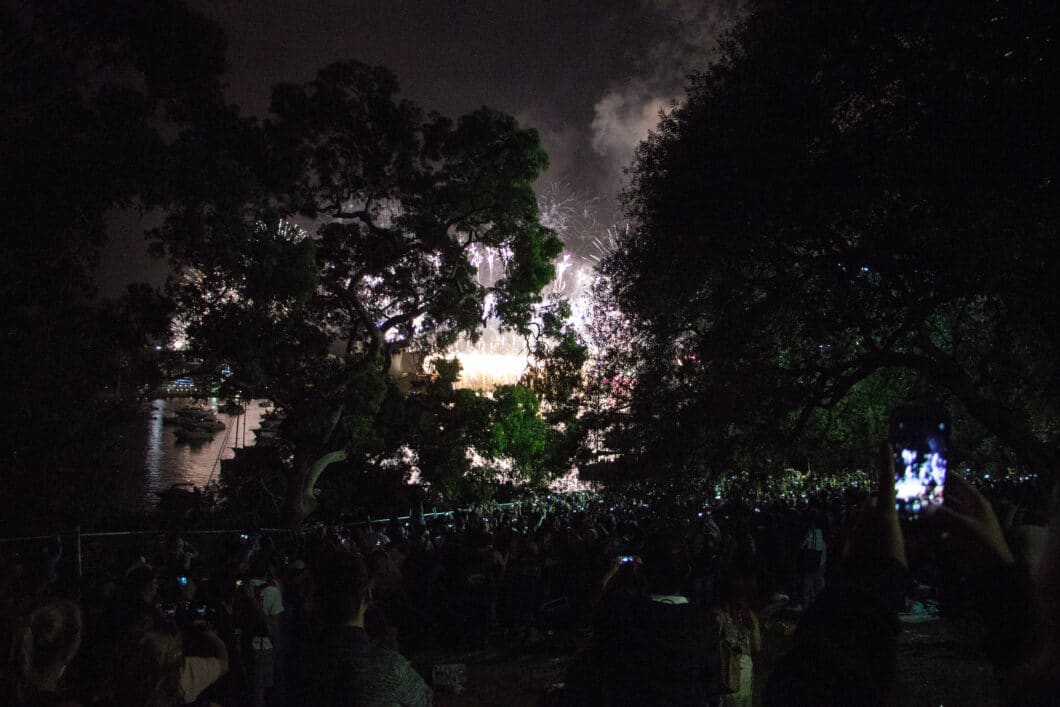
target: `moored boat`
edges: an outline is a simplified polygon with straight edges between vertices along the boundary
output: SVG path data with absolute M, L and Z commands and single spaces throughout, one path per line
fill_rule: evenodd
M 182 426 L 188 428 L 205 430 L 211 432 L 216 432 L 226 429 L 226 426 L 224 422 L 217 420 L 211 420 L 209 421 L 187 423 L 182 423 Z
M 177 410 L 178 416 L 196 420 L 211 420 L 216 419 L 214 412 L 209 408 L 193 406 L 185 406 Z
M 176 429 L 174 434 L 179 441 L 200 441 L 211 440 L 216 432 L 198 427 L 190 427 L 182 425 Z
M 173 483 L 169 488 L 155 493 L 158 498 L 158 506 L 160 510 L 179 511 L 184 511 L 197 506 L 204 500 L 201 489 L 188 482 Z

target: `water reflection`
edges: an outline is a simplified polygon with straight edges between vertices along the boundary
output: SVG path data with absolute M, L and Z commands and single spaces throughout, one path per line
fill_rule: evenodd
M 174 416 L 180 408 L 197 404 L 192 399 L 155 399 L 151 404 L 152 409 L 126 433 L 126 444 L 122 462 L 124 486 L 123 504 L 131 510 L 144 511 L 153 509 L 157 501 L 156 492 L 169 488 L 173 483 L 191 483 L 202 487 L 220 474 L 220 461 L 234 456 L 233 447 L 253 446 L 255 439 L 254 429 L 258 427 L 267 410 L 260 406 L 260 399 L 247 402 L 245 414 L 233 415 L 219 411 L 219 400 L 211 397 L 203 407 L 210 409 L 226 427 L 208 440 L 190 442 L 178 440 L 175 435 L 176 425 L 164 425 L 164 418 Z
M 148 437 L 145 452 L 145 470 L 151 483 L 157 485 L 161 472 L 163 458 L 161 445 L 162 441 L 164 409 L 160 410 L 152 406 L 152 411 L 148 425 Z

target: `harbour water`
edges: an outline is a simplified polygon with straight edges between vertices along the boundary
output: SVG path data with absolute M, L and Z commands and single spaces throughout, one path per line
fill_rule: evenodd
M 220 471 L 220 461 L 234 456 L 233 447 L 253 446 L 255 438 L 254 429 L 259 428 L 262 417 L 269 411 L 256 400 L 246 402 L 244 415 L 233 415 L 220 412 L 219 407 L 224 403 L 213 397 L 205 401 L 186 398 L 170 398 L 151 401 L 151 410 L 142 413 L 142 417 L 130 422 L 124 431 L 121 452 L 122 479 L 120 505 L 132 511 L 151 511 L 156 506 L 158 498 L 156 494 L 176 483 L 190 483 L 201 487 L 216 479 Z M 176 425 L 165 425 L 163 418 L 176 415 L 177 410 L 187 406 L 209 408 L 226 427 L 208 440 L 188 442 L 176 439 Z

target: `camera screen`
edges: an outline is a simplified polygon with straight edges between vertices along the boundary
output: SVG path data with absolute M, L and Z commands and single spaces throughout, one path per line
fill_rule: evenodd
M 915 519 L 925 512 L 929 513 L 942 504 L 947 467 L 947 426 L 943 421 L 932 424 L 899 423 L 894 446 L 895 460 L 895 485 L 896 507 L 901 517 L 908 519 Z

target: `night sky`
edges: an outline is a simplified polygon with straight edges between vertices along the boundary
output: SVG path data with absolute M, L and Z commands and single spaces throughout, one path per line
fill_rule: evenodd
M 222 26 L 228 37 L 227 97 L 247 114 L 265 115 L 272 85 L 281 81 L 303 82 L 312 78 L 318 68 L 335 61 L 355 59 L 371 65 L 385 65 L 397 75 L 404 95 L 426 109 L 455 117 L 484 105 L 513 114 L 524 124 L 539 129 L 552 166 L 538 185 L 592 203 L 603 223 L 616 219 L 615 197 L 634 146 L 657 121 L 658 112 L 680 96 L 685 74 L 703 66 L 717 51 L 717 36 L 739 15 L 742 0 L 312 0 L 300 3 L 280 0 L 190 0 L 190 4 Z M 98 277 L 104 296 L 118 293 L 129 281 L 146 280 L 160 285 L 166 268 L 146 254 L 139 217 L 121 213 L 113 218 L 113 234 Z

